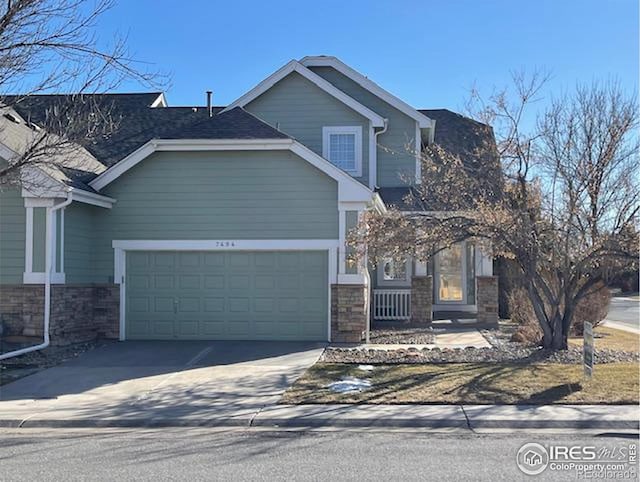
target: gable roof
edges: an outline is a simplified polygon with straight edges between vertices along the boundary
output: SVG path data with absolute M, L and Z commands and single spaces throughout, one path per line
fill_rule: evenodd
M 99 175 L 153 139 L 288 139 L 287 135 L 277 130 L 240 108 L 234 109 L 221 114 L 223 107 L 214 107 L 212 118 L 205 107 L 165 107 L 163 94 L 157 93 L 139 93 L 135 94 L 95 94 L 86 96 L 100 108 L 108 112 L 116 127 L 106 135 L 85 140 L 73 153 L 81 153 L 82 163 L 65 162 L 53 169 L 48 169 L 47 175 L 70 188 L 78 189 L 91 193 L 96 193 L 93 182 Z M 18 142 L 24 144 L 28 136 L 34 133 L 27 123 L 46 126 L 48 114 L 70 102 L 78 102 L 77 95 L 50 95 L 8 96 L 2 98 L 13 106 L 7 107 L 24 126 L 13 127 L 15 123 L 4 117 L 0 120 L 9 125 L 3 129 L 4 137 L 13 136 L 6 139 L 0 138 L 0 142 L 6 141 L 10 150 L 19 150 Z
M 502 185 L 502 178 L 499 159 L 494 138 L 493 129 L 489 126 L 457 113 L 446 109 L 421 109 L 420 111 L 427 115 L 436 122 L 434 142 L 451 154 L 461 159 L 466 167 L 473 171 L 475 176 L 479 176 L 488 192 L 499 192 Z M 418 209 L 411 201 L 411 194 L 417 193 L 410 187 L 383 187 L 378 189 L 379 194 L 387 206 L 393 206 L 405 212 Z M 446 209 L 446 206 L 429 205 L 429 200 L 423 200 L 427 206 L 435 210 Z
M 24 152 L 33 147 L 36 143 L 40 145 L 37 152 L 40 158 L 54 161 L 53 163 L 45 162 L 34 162 L 28 166 L 37 169 L 52 179 L 73 188 L 89 191 L 93 190 L 82 180 L 88 177 L 94 177 L 105 170 L 105 166 L 101 163 L 88 151 L 79 145 L 62 141 L 54 135 L 43 131 L 20 116 L 16 110 L 8 106 L 0 106 L 0 155 L 8 161 L 19 158 Z
M 155 152 L 164 151 L 212 151 L 243 150 L 247 151 L 256 150 L 284 150 L 292 152 L 337 182 L 338 186 L 338 201 L 350 203 L 368 203 L 376 200 L 376 194 L 344 171 L 293 139 L 286 137 L 274 139 L 213 139 L 209 138 L 193 139 L 152 139 L 121 161 L 108 169 L 90 183 L 94 189 L 99 190 L 106 186 Z M 229 112 L 241 111 L 237 108 Z
M 19 112 L 28 113 L 31 117 L 32 122 L 39 123 L 43 122 L 47 109 L 51 109 L 71 101 L 75 98 L 82 97 L 92 100 L 102 105 L 106 105 L 107 102 L 119 111 L 136 110 L 149 107 L 157 107 L 165 105 L 164 94 L 161 92 L 145 92 L 143 93 L 107 93 L 85 94 L 78 95 L 70 94 L 3 95 L 0 99 L 1 102 L 14 108 Z
M 206 107 L 149 107 L 159 97 L 159 94 L 95 94 L 93 100 L 97 102 L 99 107 L 107 110 L 116 127 L 105 136 L 88 139 L 82 145 L 103 164 L 108 167 L 116 163 L 153 138 L 180 139 L 192 138 L 199 139 L 240 139 L 287 138 L 287 135 L 275 129 L 242 109 L 234 109 L 221 114 L 223 107 L 215 107 L 213 111 L 214 115 L 209 117 Z M 13 107 L 24 118 L 28 118 L 36 124 L 45 125 L 48 112 L 65 102 L 71 102 L 71 96 L 56 95 L 36 96 L 20 98 Z
M 426 114 L 436 122 L 434 142 L 466 162 L 472 164 L 480 164 L 486 168 L 500 168 L 499 164 L 494 134 L 492 127 L 447 109 L 422 109 L 419 111 Z
M 306 56 L 299 61 L 304 67 L 319 66 L 332 67 L 370 92 L 418 122 L 420 128 L 426 128 L 433 127 L 431 120 L 428 116 L 412 107 L 411 106 L 347 65 L 334 56 Z
M 384 127 L 384 118 L 370 109 L 349 96 L 318 75 L 313 72 L 295 60 L 292 60 L 286 64 L 254 87 L 223 110 L 223 112 L 239 106 L 244 106 L 267 91 L 278 82 L 293 72 L 298 73 L 324 91 L 349 107 L 371 121 L 374 127 Z

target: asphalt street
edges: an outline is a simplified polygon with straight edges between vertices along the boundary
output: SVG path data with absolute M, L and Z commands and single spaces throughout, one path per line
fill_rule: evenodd
M 629 326 L 633 328 L 640 329 L 640 300 L 637 295 L 634 297 L 612 297 L 609 312 L 606 319 L 612 321 Z
M 476 434 L 465 431 L 442 433 L 421 431 L 264 431 L 253 429 L 184 429 L 134 431 L 118 430 L 50 430 L 20 429 L 0 431 L 0 479 L 4 481 L 93 480 L 243 480 L 267 481 L 346 480 L 505 480 L 512 481 L 533 479 L 519 471 L 515 462 L 517 452 L 522 445 L 529 442 L 559 445 L 592 445 L 618 448 L 637 443 L 637 435 L 605 434 L 555 434 L 535 432 Z M 547 469 L 536 480 L 576 480 L 576 473 L 571 471 L 553 472 Z

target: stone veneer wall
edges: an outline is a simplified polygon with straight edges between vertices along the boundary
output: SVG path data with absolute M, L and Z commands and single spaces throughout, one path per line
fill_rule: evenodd
M 52 345 L 62 345 L 87 341 L 100 337 L 117 339 L 119 335 L 119 286 L 112 284 L 102 285 L 53 285 L 51 292 L 51 306 L 50 333 Z M 0 316 L 4 331 L 3 336 L 18 335 L 43 337 L 44 301 L 44 285 L 0 285 Z
M 331 286 L 331 342 L 359 343 L 362 339 L 366 327 L 367 307 L 367 288 L 363 285 L 335 284 Z
M 432 276 L 413 276 L 411 282 L 411 323 L 431 323 L 433 319 L 433 280 Z
M 498 290 L 498 276 L 479 276 L 476 278 L 477 290 L 476 296 L 477 298 L 477 321 L 487 323 L 498 323 L 498 301 L 499 297 Z

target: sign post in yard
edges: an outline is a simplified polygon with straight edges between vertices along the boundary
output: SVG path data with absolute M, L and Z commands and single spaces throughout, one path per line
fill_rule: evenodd
M 583 335 L 583 357 L 584 371 L 585 377 L 590 379 L 593 373 L 594 357 L 594 349 L 593 326 L 591 322 L 584 322 Z

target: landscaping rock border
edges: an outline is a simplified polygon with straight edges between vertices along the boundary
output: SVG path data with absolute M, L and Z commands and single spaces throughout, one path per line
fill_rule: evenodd
M 421 345 L 426 344 L 435 344 L 435 331 L 422 327 L 420 328 L 408 328 L 386 329 L 373 329 L 370 333 L 370 343 L 375 344 L 417 344 Z
M 455 363 L 550 363 L 579 364 L 583 362 L 583 355 L 581 349 L 573 347 L 565 351 L 556 352 L 535 348 L 522 347 L 484 348 L 476 348 L 472 347 L 451 349 L 429 348 L 419 349 L 411 346 L 405 349 L 388 350 L 353 348 L 327 347 L 321 357 L 321 361 L 328 363 L 385 364 Z M 596 351 L 595 358 L 595 364 L 623 362 L 636 362 L 640 360 L 640 355 L 636 353 L 605 349 Z

